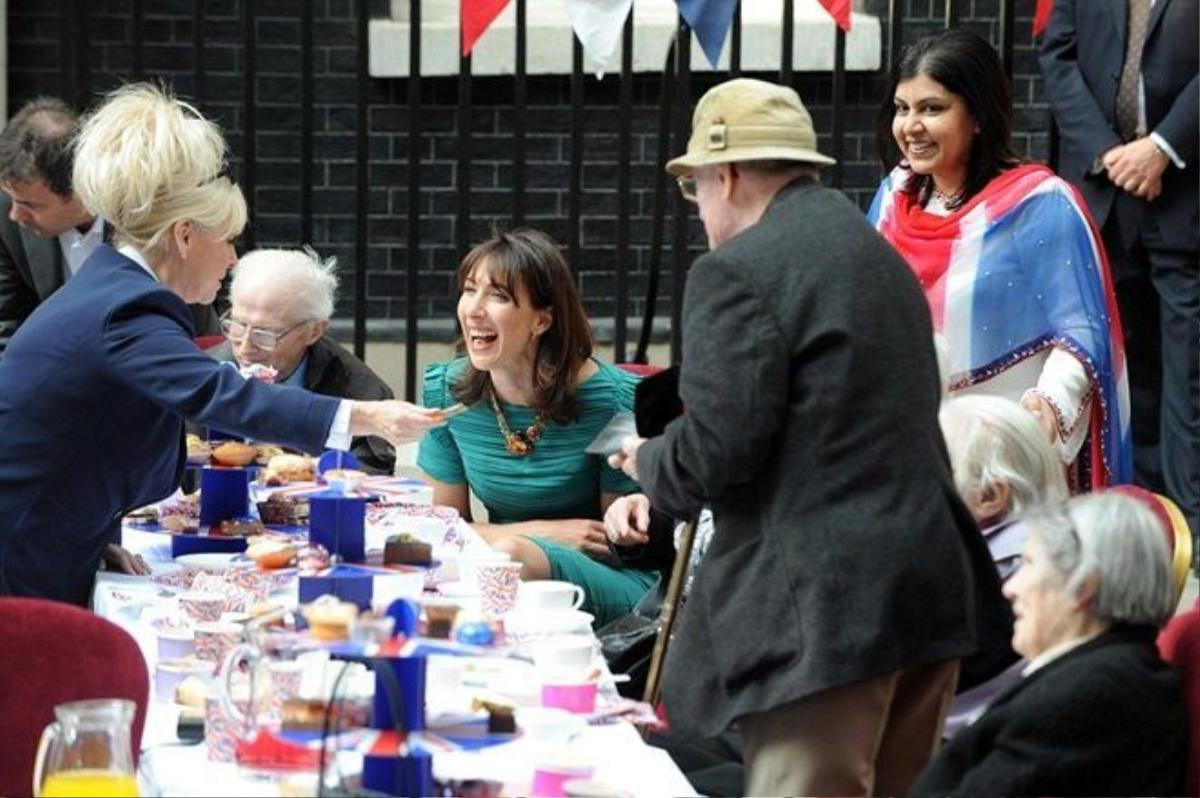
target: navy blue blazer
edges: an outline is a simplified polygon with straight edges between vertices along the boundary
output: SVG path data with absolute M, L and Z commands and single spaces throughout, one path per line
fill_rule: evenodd
M 193 321 L 187 305 L 137 264 L 105 244 L 90 257 L 75 276 L 37 308 L 14 335 L 0 364 L 0 592 L 86 604 L 105 545 L 119 540 L 119 520 L 126 511 L 170 495 L 179 481 L 185 460 L 184 419 L 314 452 L 323 448 L 339 400 L 294 388 L 248 380 L 202 353 L 192 341 Z

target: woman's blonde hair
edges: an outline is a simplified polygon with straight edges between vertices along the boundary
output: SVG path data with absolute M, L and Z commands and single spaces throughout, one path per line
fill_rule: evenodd
M 240 189 L 225 173 L 226 144 L 220 130 L 190 105 L 174 98 L 167 90 L 145 83 L 124 86 L 110 93 L 104 103 L 84 120 L 76 142 L 73 187 L 86 207 L 112 224 L 117 242 L 131 245 L 149 257 L 164 254 L 170 229 L 177 222 L 189 220 L 207 232 L 228 239 L 240 234 L 247 221 L 247 206 Z

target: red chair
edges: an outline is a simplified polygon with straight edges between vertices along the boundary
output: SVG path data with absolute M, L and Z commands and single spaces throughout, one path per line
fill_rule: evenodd
M 210 335 L 199 336 L 194 339 L 194 342 L 199 349 L 203 351 L 221 344 L 226 340 L 224 335 L 218 334 Z
M 137 711 L 132 732 L 133 755 L 137 760 L 150 691 L 147 664 L 135 640 L 118 626 L 74 605 L 36 599 L 0 598 L 0 641 L 5 653 L 0 660 L 0 706 L 0 795 L 30 795 L 36 745 L 45 726 L 54 721 L 53 707 L 71 701 L 101 698 L 125 698 L 135 701 Z
M 1142 501 L 1161 521 L 1166 535 L 1169 549 L 1172 559 L 1171 568 L 1175 589 L 1175 600 L 1177 605 L 1181 597 L 1189 574 L 1193 552 L 1193 544 L 1190 530 L 1181 510 L 1170 498 L 1133 485 L 1116 485 L 1108 490 L 1124 494 Z
M 615 363 L 616 367 L 638 376 L 643 377 L 652 376 L 664 370 L 664 367 L 652 364 L 630 363 Z
M 1200 796 L 1200 601 L 1192 609 L 1175 616 L 1158 636 L 1158 648 L 1163 659 L 1175 666 L 1180 678 L 1189 721 L 1189 739 L 1187 773 L 1185 785 L 1185 796 Z

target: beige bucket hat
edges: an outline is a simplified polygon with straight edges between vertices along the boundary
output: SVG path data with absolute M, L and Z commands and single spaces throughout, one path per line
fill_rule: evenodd
M 738 78 L 717 85 L 703 95 L 694 111 L 691 136 L 686 154 L 667 162 L 666 171 L 675 176 L 685 175 L 701 166 L 726 162 L 770 159 L 798 161 L 830 166 L 837 161 L 816 151 L 816 136 L 810 115 L 794 89 L 755 79 Z

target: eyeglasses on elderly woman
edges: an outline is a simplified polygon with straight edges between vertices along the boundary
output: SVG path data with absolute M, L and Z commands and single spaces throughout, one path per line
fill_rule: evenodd
M 266 351 L 273 351 L 284 337 L 306 324 L 312 320 L 304 320 L 282 331 L 253 327 L 226 315 L 222 317 L 220 321 L 222 332 L 231 342 L 240 343 L 248 338 L 251 344 L 257 348 Z

